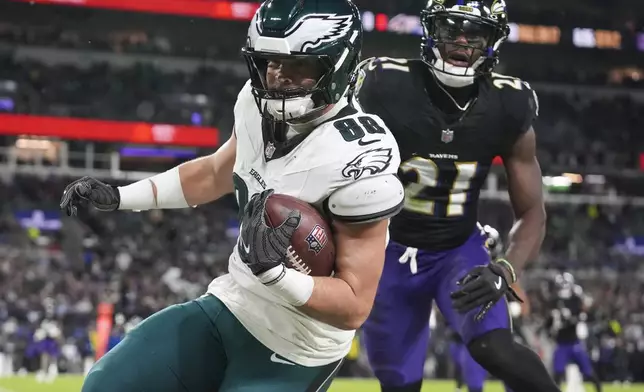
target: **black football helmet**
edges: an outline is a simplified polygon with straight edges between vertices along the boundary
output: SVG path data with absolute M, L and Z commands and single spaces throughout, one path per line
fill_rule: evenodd
M 567 272 L 562 273 L 555 276 L 555 283 L 558 288 L 569 288 L 575 285 L 575 282 L 574 277 L 571 273 Z
M 562 273 L 555 276 L 555 289 L 556 287 L 558 297 L 563 299 L 570 298 L 573 294 L 575 290 L 575 281 L 574 277 L 571 273 L 567 272 Z
M 482 0 L 478 1 L 460 0 L 429 0 L 425 8 L 421 13 L 421 21 L 424 33 L 421 48 L 421 57 L 433 70 L 438 79 L 445 84 L 454 87 L 461 87 L 472 83 L 476 77 L 491 72 L 498 62 L 499 49 L 510 33 L 505 0 Z

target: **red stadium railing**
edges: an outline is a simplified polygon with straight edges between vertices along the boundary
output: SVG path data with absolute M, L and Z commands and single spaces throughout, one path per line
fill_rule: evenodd
M 121 142 L 139 144 L 155 144 L 200 147 L 219 147 L 219 130 L 215 128 L 135 122 L 109 121 L 103 120 L 70 118 L 6 114 L 0 114 L 0 135 L 21 135 L 55 137 L 66 139 L 83 140 L 107 142 Z
M 221 1 L 195 0 L 14 0 L 19 1 L 41 4 L 63 5 L 131 11 L 140 12 L 162 13 L 198 17 L 210 18 L 228 20 L 251 20 L 259 4 L 258 3 Z

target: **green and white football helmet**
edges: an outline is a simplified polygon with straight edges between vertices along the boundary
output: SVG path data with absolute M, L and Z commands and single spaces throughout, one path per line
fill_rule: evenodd
M 363 32 L 358 8 L 349 0 L 266 0 L 258 9 L 250 25 L 246 44 L 242 51 L 249 69 L 253 93 L 260 111 L 264 115 L 270 115 L 274 120 L 290 122 L 294 120 L 316 118 L 315 113 L 320 113 L 329 105 L 337 104 L 344 98 L 352 84 L 352 74 L 359 63 Z M 267 83 L 267 71 L 269 62 L 280 62 L 287 60 L 313 61 L 321 71 L 316 83 L 311 89 L 297 86 L 292 88 L 270 89 Z

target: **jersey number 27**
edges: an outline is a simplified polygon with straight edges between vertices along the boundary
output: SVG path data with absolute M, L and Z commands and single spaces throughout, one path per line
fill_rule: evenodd
M 417 180 L 407 185 L 405 189 L 405 209 L 411 211 L 421 214 L 430 215 L 435 215 L 435 202 L 419 196 L 427 187 L 432 188 L 438 187 L 439 183 L 439 167 L 435 162 L 430 159 L 419 157 L 415 157 L 401 164 L 401 170 L 406 173 L 414 171 L 417 176 Z M 460 216 L 464 214 L 464 206 L 470 191 L 472 179 L 476 176 L 477 162 L 453 162 L 456 168 L 457 174 L 449 192 L 448 201 L 445 211 L 445 216 Z

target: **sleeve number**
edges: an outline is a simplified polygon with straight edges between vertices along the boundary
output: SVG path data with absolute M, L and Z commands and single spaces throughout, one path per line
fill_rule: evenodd
M 247 186 L 244 181 L 237 173 L 233 173 L 233 184 L 236 198 L 238 203 L 239 209 L 239 214 L 240 220 L 244 210 L 249 200 L 249 191 Z
M 336 121 L 333 124 L 339 131 L 345 141 L 350 142 L 363 138 L 367 133 L 372 134 L 384 134 L 386 133 L 385 129 L 378 124 L 373 118 L 366 116 L 357 117 L 358 122 L 353 118 L 348 118 Z
M 439 180 L 439 168 L 437 164 L 430 159 L 418 157 L 414 157 L 401 165 L 401 170 L 406 173 L 415 171 L 417 175 L 417 181 L 413 183 L 408 184 L 405 190 L 405 209 L 421 214 L 430 215 L 435 215 L 435 202 L 430 200 L 426 200 L 419 197 L 421 193 L 428 187 L 433 188 L 437 187 Z M 477 169 L 477 162 L 455 162 L 457 175 L 450 189 L 445 215 L 449 217 L 454 216 L 460 216 L 464 214 L 464 205 L 467 200 L 468 194 L 471 188 L 471 181 L 475 177 Z
M 507 86 L 512 88 L 516 90 L 523 90 L 523 87 L 525 87 L 532 92 L 535 105 L 535 115 L 538 116 L 539 114 L 539 100 L 536 91 L 531 87 L 529 83 L 520 79 L 516 78 L 495 73 L 492 73 L 493 78 L 492 80 L 495 87 L 499 89 L 502 89 Z
M 494 86 L 499 89 L 502 89 L 507 86 L 512 88 L 516 90 L 523 90 L 524 85 L 527 89 L 532 90 L 532 89 L 529 83 L 520 79 L 495 73 L 492 74 L 493 78 L 492 80 Z

